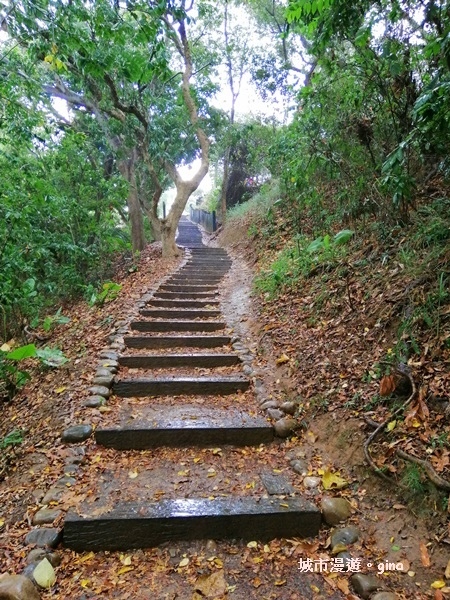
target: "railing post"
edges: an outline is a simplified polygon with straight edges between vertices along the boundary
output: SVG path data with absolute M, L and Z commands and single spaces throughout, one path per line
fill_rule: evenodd
M 163 219 L 166 219 L 166 205 L 164 201 L 162 204 L 163 215 Z
M 212 230 L 213 232 L 216 231 L 217 227 L 216 215 L 216 211 L 214 209 L 212 212 Z

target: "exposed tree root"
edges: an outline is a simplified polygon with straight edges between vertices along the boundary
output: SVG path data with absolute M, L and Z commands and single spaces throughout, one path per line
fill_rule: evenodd
M 397 409 L 375 428 L 373 432 L 368 437 L 365 442 L 363 447 L 366 460 L 373 471 L 380 477 L 390 483 L 394 483 L 400 487 L 405 487 L 396 482 L 376 465 L 372 458 L 370 451 L 370 446 L 376 438 L 393 418 L 405 409 L 412 401 L 415 398 L 417 391 L 415 384 L 409 372 L 406 368 L 404 369 L 396 368 L 397 372 L 406 377 L 407 377 L 411 385 L 411 393 L 407 400 Z
M 446 491 L 450 491 L 450 482 L 444 479 L 437 474 L 435 470 L 429 462 L 409 454 L 401 450 L 397 450 L 396 454 L 400 458 L 418 465 L 423 469 L 431 482 L 437 487 Z

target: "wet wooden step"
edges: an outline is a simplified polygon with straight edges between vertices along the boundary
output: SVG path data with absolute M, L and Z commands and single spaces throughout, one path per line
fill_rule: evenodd
M 216 353 L 212 354 L 172 354 L 150 355 L 137 355 L 123 356 L 119 357 L 119 364 L 131 368 L 171 368 L 185 366 L 204 368 L 209 368 L 229 366 L 240 364 L 240 358 L 235 354 L 229 353 L 225 354 Z
M 137 321 L 129 323 L 132 330 L 143 332 L 175 332 L 179 331 L 194 332 L 202 332 L 223 330 L 226 326 L 224 322 L 214 321 L 185 321 L 170 320 L 166 321 Z
M 184 347 L 197 348 L 211 348 L 225 346 L 231 344 L 231 337 L 227 336 L 130 336 L 124 338 L 124 344 L 130 348 L 147 349 Z
M 246 497 L 238 498 L 217 498 L 213 500 L 198 498 L 171 500 L 163 500 L 153 503 L 123 503 L 104 514 L 99 516 L 80 516 L 70 511 L 65 519 L 63 533 L 63 545 L 77 551 L 125 550 L 151 547 L 167 542 L 201 539 L 238 539 L 267 541 L 276 538 L 312 537 L 318 534 L 321 521 L 321 513 L 312 503 L 299 498 L 282 500 Z
M 184 309 L 185 310 L 172 309 L 151 309 L 153 310 L 144 309 L 139 312 L 143 317 L 152 318 L 179 319 L 194 319 L 199 318 L 208 319 L 214 317 L 220 317 L 220 310 Z
M 170 395 L 226 395 L 247 390 L 250 384 L 249 380 L 244 377 L 230 376 L 224 376 L 220 377 L 170 377 L 148 378 L 125 379 L 117 381 L 113 386 L 113 393 L 122 397 L 136 397 Z
M 154 298 L 147 301 L 147 305 L 152 306 L 162 307 L 187 308 L 191 309 L 196 308 L 202 308 L 210 306 L 219 306 L 219 302 L 216 300 L 181 300 L 173 299 L 169 300 L 163 299 L 154 299 Z
M 217 285 L 212 284 L 190 285 L 181 285 L 174 283 L 168 283 L 161 285 L 158 289 L 162 291 L 177 292 L 213 292 L 217 290 Z
M 120 450 L 141 450 L 165 446 L 170 447 L 183 447 L 196 446 L 205 447 L 223 445 L 247 446 L 273 442 L 273 429 L 265 419 L 236 411 L 213 409 L 206 410 L 203 406 L 187 405 L 181 406 L 168 406 L 158 407 L 154 411 L 150 406 L 146 416 L 137 420 L 133 419 L 112 428 L 97 428 L 95 433 L 96 443 L 103 446 Z
M 203 299 L 212 298 L 216 295 L 216 291 L 206 292 L 172 292 L 158 291 L 154 293 L 154 298 L 171 299 L 193 299 L 191 300 L 199 299 Z

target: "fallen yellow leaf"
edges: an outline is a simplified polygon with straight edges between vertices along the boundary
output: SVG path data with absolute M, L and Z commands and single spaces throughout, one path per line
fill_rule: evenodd
M 286 363 L 290 360 L 288 356 L 287 355 L 283 353 L 280 357 L 276 359 L 276 365 L 281 365 Z
M 389 422 L 386 427 L 386 431 L 390 432 L 391 431 L 395 428 L 397 422 L 398 421 L 394 420 L 390 422 Z
M 186 567 L 189 563 L 190 561 L 188 557 L 186 557 L 182 559 L 179 564 L 179 567 Z
M 117 574 L 117 575 L 121 575 L 130 571 L 134 570 L 134 566 L 125 566 L 118 569 Z
M 446 586 L 446 583 L 442 580 L 435 580 L 431 585 L 432 588 L 435 589 L 440 589 Z
M 79 563 L 83 563 L 94 558 L 95 555 L 94 552 L 89 552 L 89 553 L 79 558 L 78 561 Z
M 130 479 L 134 479 L 138 477 L 138 473 L 137 470 L 131 470 L 133 471 L 129 471 L 128 475 Z
M 324 489 L 328 490 L 332 488 L 339 489 L 343 488 L 347 485 L 347 481 L 342 478 L 336 473 L 332 473 L 328 467 L 324 468 L 326 469 L 321 469 L 317 472 L 322 475 L 322 482 Z
M 250 548 L 257 548 L 257 544 L 258 545 L 256 541 L 251 541 L 247 543 L 247 547 Z

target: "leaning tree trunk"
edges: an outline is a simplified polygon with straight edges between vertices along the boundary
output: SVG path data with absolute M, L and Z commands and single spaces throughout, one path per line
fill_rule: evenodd
M 139 252 L 145 249 L 146 244 L 144 228 L 143 217 L 138 194 L 135 170 L 135 164 L 137 153 L 133 150 L 128 160 L 120 161 L 118 165 L 119 170 L 128 183 L 129 187 L 127 201 L 129 220 L 131 228 L 131 239 L 133 252 Z

